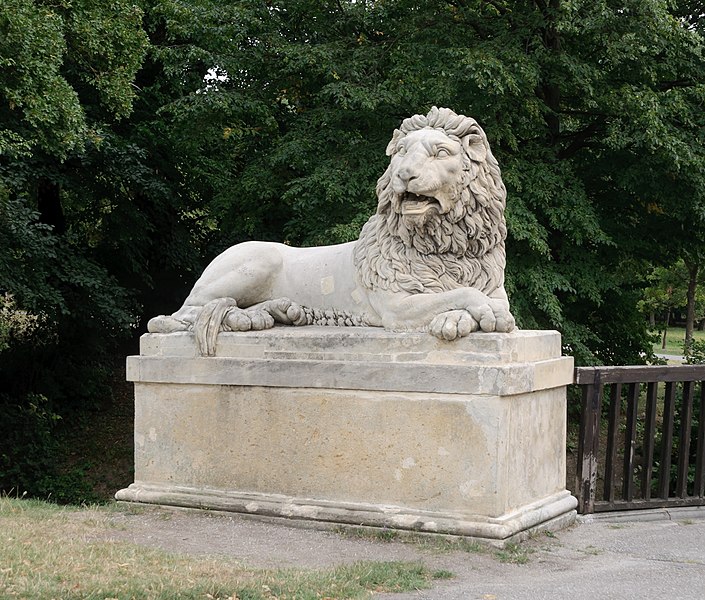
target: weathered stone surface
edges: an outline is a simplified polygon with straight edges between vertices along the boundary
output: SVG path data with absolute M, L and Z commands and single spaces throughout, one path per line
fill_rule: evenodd
M 335 328 L 278 328 L 266 331 L 220 335 L 216 357 L 199 357 L 191 334 L 143 336 L 142 356 L 129 358 L 128 378 L 135 381 L 136 403 L 135 448 L 135 485 L 118 493 L 118 499 L 234 510 L 249 513 L 406 528 L 502 539 L 555 519 L 564 522 L 572 518 L 575 501 L 565 490 L 565 386 L 572 378 L 572 359 L 560 357 L 560 338 L 556 332 L 516 332 L 512 334 L 474 334 L 451 344 L 423 334 L 393 334 L 380 329 L 362 330 Z
M 556 331 L 517 331 L 510 335 L 500 334 L 475 335 L 449 343 L 422 333 L 406 333 L 402 335 L 385 331 L 379 328 L 331 328 L 311 326 L 293 329 L 281 327 L 271 330 L 225 333 L 218 337 L 217 356 L 249 358 L 287 358 L 287 353 L 301 357 L 303 353 L 320 360 L 361 360 L 390 361 L 425 361 L 433 363 L 456 364 L 487 362 L 520 362 L 537 361 L 561 357 L 561 336 Z M 142 335 L 140 352 L 142 356 L 178 356 L 195 357 L 199 356 L 194 336 L 186 331 L 167 335 Z
M 115 494 L 117 499 L 124 502 L 157 504 L 171 506 L 235 512 L 259 516 L 368 526 L 464 536 L 501 545 L 510 542 L 519 541 L 538 531 L 555 531 L 570 525 L 575 521 L 575 499 L 566 491 L 522 507 L 517 511 L 495 518 L 467 513 L 455 513 L 414 510 L 404 507 L 358 503 L 329 502 L 320 500 L 259 493 L 236 492 L 181 486 L 135 483 Z

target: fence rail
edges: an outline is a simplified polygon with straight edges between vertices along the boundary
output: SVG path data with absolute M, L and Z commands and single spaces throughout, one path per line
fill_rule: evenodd
M 664 366 L 584 367 L 575 369 L 575 383 L 582 387 L 582 409 L 578 445 L 576 488 L 579 512 L 584 514 L 604 511 L 664 507 L 705 505 L 705 365 Z

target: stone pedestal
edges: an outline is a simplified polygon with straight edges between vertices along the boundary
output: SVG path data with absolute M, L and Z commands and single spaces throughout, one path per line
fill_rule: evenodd
M 547 331 L 520 331 L 510 334 L 475 334 L 454 342 L 442 342 L 425 333 L 390 333 L 377 328 L 278 327 L 267 331 L 220 334 L 216 357 L 199 358 L 191 333 L 143 335 L 140 355 L 127 358 L 128 379 L 135 382 L 135 483 L 115 494 L 119 500 L 469 536 L 497 541 L 515 539 L 536 528 L 558 528 L 574 520 L 576 500 L 565 490 L 566 385 L 572 381 L 572 358 L 561 357 L 560 334 Z

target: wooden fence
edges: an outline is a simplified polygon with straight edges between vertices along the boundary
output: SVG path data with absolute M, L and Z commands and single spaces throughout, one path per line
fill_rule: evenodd
M 579 501 L 578 512 L 585 514 L 604 511 L 665 507 L 705 505 L 705 365 L 665 366 L 586 367 L 575 369 L 575 383 L 582 388 L 582 410 L 579 435 L 575 490 Z

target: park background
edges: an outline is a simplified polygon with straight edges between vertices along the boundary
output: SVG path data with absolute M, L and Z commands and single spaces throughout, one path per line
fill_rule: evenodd
M 560 330 L 565 350 L 581 365 L 653 363 L 660 331 L 679 320 L 687 349 L 696 358 L 703 348 L 689 343 L 705 308 L 699 284 L 705 244 L 705 22 L 699 2 L 646 0 L 426 0 L 157 0 L 100 2 L 96 0 L 5 0 L 0 7 L 0 478 L 2 492 L 68 502 L 103 500 L 131 481 L 131 387 L 124 383 L 124 355 L 134 353 L 148 317 L 176 310 L 208 261 L 228 246 L 251 238 L 314 246 L 354 240 L 376 206 L 375 183 L 386 167 L 385 146 L 401 120 L 438 104 L 475 118 L 486 132 L 508 190 L 507 290 L 519 327 Z

